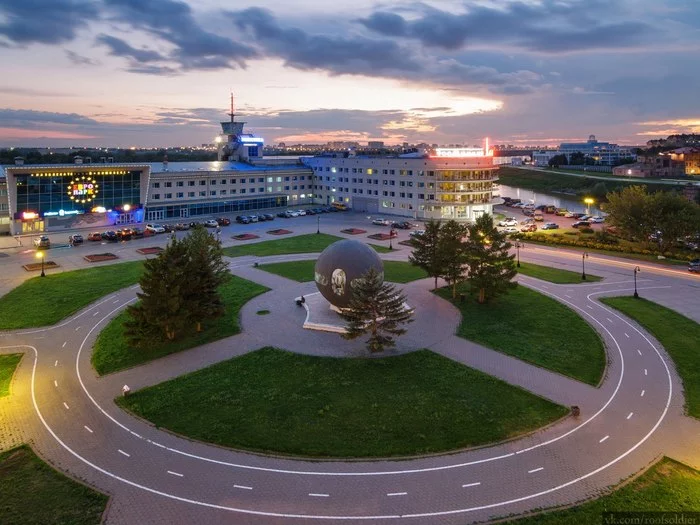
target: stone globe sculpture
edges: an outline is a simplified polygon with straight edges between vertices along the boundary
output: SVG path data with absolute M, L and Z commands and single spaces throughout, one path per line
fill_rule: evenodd
M 363 276 L 370 268 L 374 268 L 383 275 L 383 264 L 377 253 L 369 246 L 359 241 L 347 239 L 335 242 L 324 250 L 316 261 L 315 270 L 315 281 L 318 289 L 324 298 L 338 309 L 348 308 L 352 295 L 352 289 L 351 285 L 353 281 Z

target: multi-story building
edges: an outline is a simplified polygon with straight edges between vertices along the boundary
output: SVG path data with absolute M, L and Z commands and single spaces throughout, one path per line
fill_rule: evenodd
M 313 191 L 316 201 L 321 203 L 342 202 L 357 211 L 396 215 L 421 219 L 426 218 L 472 220 L 485 213 L 492 213 L 494 184 L 497 180 L 497 168 L 490 153 L 480 148 L 438 149 L 430 156 L 424 155 L 388 157 L 326 155 L 305 158 L 303 162 L 313 170 Z
M 614 175 L 636 177 L 663 178 L 681 178 L 685 176 L 685 163 L 673 155 L 666 153 L 655 155 L 638 155 L 638 162 L 614 167 L 612 171 Z
M 684 147 L 673 150 L 668 153 L 674 161 L 679 161 L 684 163 L 685 169 L 685 174 L 691 176 L 700 176 L 700 148 L 692 147 Z
M 579 143 L 561 143 L 557 153 L 566 155 L 567 159 L 571 162 L 571 155 L 575 153 L 580 153 L 593 160 L 596 164 L 612 166 L 617 164 L 623 159 L 632 158 L 636 158 L 633 148 L 621 146 L 606 142 L 601 142 L 597 141 L 595 135 L 590 135 L 587 142 Z

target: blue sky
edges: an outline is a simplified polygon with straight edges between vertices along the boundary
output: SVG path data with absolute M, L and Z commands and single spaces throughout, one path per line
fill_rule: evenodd
M 492 143 L 547 144 L 582 139 L 593 133 L 600 139 L 635 145 L 673 133 L 700 132 L 700 106 L 697 93 L 700 85 L 700 3 L 696 0 L 521 0 L 427 1 L 423 2 L 348 0 L 325 2 L 306 0 L 222 2 L 215 0 L 0 0 L 0 146 L 45 145 L 166 146 L 211 143 L 228 108 L 229 91 L 235 91 L 237 111 L 269 143 L 323 142 L 333 140 L 475 144 L 488 135 Z

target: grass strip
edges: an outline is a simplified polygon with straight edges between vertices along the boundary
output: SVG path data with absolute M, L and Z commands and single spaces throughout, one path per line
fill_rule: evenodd
M 470 295 L 466 301 L 453 303 L 462 312 L 462 320 L 456 335 L 503 353 L 592 385 L 598 385 L 604 372 L 606 359 L 602 340 L 589 324 L 571 309 L 555 300 L 523 286 L 519 286 L 508 293 L 487 304 L 479 304 Z M 451 289 L 442 288 L 437 293 L 443 298 L 451 300 Z M 467 292 L 466 286 L 462 291 Z
M 0 356 L 0 397 L 8 396 L 9 394 L 10 385 L 14 372 L 22 358 L 22 354 L 4 354 Z
M 440 452 L 498 441 L 536 429 L 565 415 L 567 409 L 506 383 L 426 350 L 394 357 L 363 359 L 343 359 L 302 355 L 272 348 L 265 348 L 116 399 L 118 404 L 164 428 L 200 440 L 235 448 L 300 456 L 327 457 L 388 457 Z
M 531 263 L 521 262 L 517 272 L 531 277 L 557 284 L 576 284 L 584 282 L 597 282 L 602 280 L 602 277 L 586 273 L 586 281 L 582 280 L 582 273 L 539 265 Z
M 264 256 L 303 253 L 317 253 L 323 251 L 326 247 L 344 238 L 328 234 L 308 234 L 261 242 L 250 244 L 227 247 L 223 249 L 225 255 L 231 257 L 246 256 L 244 255 Z M 386 247 L 370 244 L 368 245 L 380 253 L 385 253 L 391 251 Z
M 59 473 L 36 456 L 29 446 L 23 445 L 0 454 L 0 520 L 4 525 L 55 524 L 92 525 L 100 523 L 107 503 L 108 497 Z
M 223 316 L 203 323 L 204 330 L 198 333 L 194 332 L 174 342 L 166 342 L 146 348 L 133 348 L 127 342 L 123 325 L 128 315 L 125 310 L 116 317 L 100 332 L 94 346 L 92 356 L 92 364 L 98 374 L 102 375 L 138 365 L 167 355 L 185 350 L 234 335 L 240 332 L 238 316 L 241 308 L 245 303 L 260 294 L 269 291 L 266 287 L 232 275 L 230 279 L 219 288 L 226 312 Z
M 314 281 L 314 269 L 316 262 L 315 260 L 304 260 L 299 261 L 265 264 L 259 266 L 260 269 L 300 282 Z M 427 277 L 427 273 L 422 269 L 403 261 L 383 261 L 384 267 L 384 277 L 386 281 L 397 283 L 406 283 Z
M 130 262 L 54 274 L 48 274 L 44 277 L 33 277 L 0 298 L 0 329 L 8 330 L 52 325 L 66 318 L 100 298 L 111 293 L 137 283 L 143 271 L 143 261 Z
M 661 344 L 672 358 L 683 383 L 686 403 L 686 411 L 691 417 L 700 418 L 700 354 L 698 350 L 698 345 L 700 341 L 700 324 L 670 309 L 648 300 L 641 298 L 636 299 L 631 296 L 603 297 L 600 301 L 632 318 L 653 335 Z

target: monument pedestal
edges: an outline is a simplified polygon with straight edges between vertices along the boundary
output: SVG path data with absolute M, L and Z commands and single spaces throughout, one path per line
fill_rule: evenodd
M 330 303 L 322 296 L 320 292 L 315 293 L 304 296 L 305 300 L 303 304 L 307 312 L 303 328 L 313 330 L 338 333 L 342 334 L 346 332 L 346 321 L 337 313 L 341 310 Z

